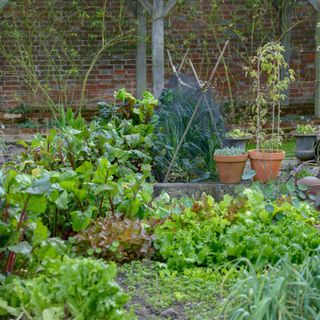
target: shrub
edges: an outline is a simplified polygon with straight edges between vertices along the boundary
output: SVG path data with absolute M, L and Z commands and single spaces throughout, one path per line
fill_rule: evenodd
M 116 268 L 114 264 L 106 264 L 102 261 L 86 258 L 81 258 L 72 259 L 65 256 L 62 260 L 47 260 L 42 263 L 43 269 L 35 277 L 28 279 L 21 279 L 17 277 L 8 277 L 4 282 L 0 289 L 0 315 L 4 316 L 7 315 L 18 316 L 24 313 L 28 318 L 41 319 L 123 319 L 129 319 L 130 316 L 124 310 L 124 305 L 128 299 L 121 289 L 115 282 Z

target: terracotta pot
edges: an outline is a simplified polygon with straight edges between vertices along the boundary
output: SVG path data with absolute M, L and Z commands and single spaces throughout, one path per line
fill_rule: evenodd
M 249 156 L 252 169 L 255 170 L 256 174 L 254 177 L 254 181 L 267 182 L 275 179 L 278 177 L 282 161 L 285 157 L 285 151 L 281 150 L 249 150 Z
M 248 155 L 246 152 L 246 154 L 235 156 L 214 155 L 214 160 L 215 160 L 218 173 L 218 176 L 221 183 L 230 184 L 236 184 L 241 182 L 241 180 L 247 159 L 248 159 Z

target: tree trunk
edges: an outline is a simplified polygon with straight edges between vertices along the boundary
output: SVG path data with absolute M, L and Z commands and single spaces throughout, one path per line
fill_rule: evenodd
M 153 14 L 152 37 L 152 62 L 153 84 L 153 93 L 156 98 L 159 97 L 164 87 L 164 0 L 153 0 Z
M 284 0 L 282 6 L 280 10 L 281 18 L 281 30 L 282 36 L 281 43 L 285 50 L 284 55 L 283 53 L 284 59 L 290 68 L 291 56 L 292 52 L 291 43 L 291 34 L 292 12 L 292 6 L 287 2 L 289 1 Z M 288 89 L 286 89 L 284 93 L 285 97 L 281 104 L 284 106 L 288 106 L 289 104 L 289 86 Z M 281 68 L 280 75 L 281 80 L 283 80 L 287 75 L 288 77 L 288 68 Z
M 142 94 L 147 88 L 147 63 L 146 58 L 147 44 L 146 46 L 147 31 L 146 18 L 145 11 L 141 4 L 138 1 L 137 3 L 137 51 L 136 56 L 137 54 L 136 61 L 136 80 L 137 94 L 138 98 L 142 98 Z

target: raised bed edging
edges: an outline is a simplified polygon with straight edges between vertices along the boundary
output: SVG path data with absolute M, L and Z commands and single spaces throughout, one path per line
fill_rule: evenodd
M 172 197 L 179 198 L 183 196 L 187 196 L 191 197 L 193 196 L 197 199 L 199 199 L 203 193 L 209 194 L 213 196 L 216 201 L 222 200 L 224 195 L 227 194 L 234 195 L 236 187 L 241 185 L 248 186 L 252 185 L 250 181 L 244 181 L 240 184 L 223 184 L 219 182 L 193 183 L 156 183 L 154 186 L 154 197 L 160 196 L 161 192 L 166 192 Z M 282 163 L 279 180 L 282 181 L 286 181 L 290 174 L 293 169 L 299 165 L 299 160 L 293 159 L 285 159 Z M 251 168 L 249 160 L 247 163 L 247 169 Z
M 202 192 L 213 196 L 214 199 L 218 201 L 222 200 L 224 195 L 228 194 L 232 195 L 235 194 L 235 188 L 240 184 L 223 184 L 219 182 L 213 182 L 211 183 L 158 183 L 154 185 L 154 197 L 160 196 L 161 192 L 166 192 L 172 197 L 179 198 L 183 196 L 187 196 L 191 197 L 193 196 L 197 199 L 201 198 Z M 241 184 L 249 186 L 252 182 L 244 182 Z

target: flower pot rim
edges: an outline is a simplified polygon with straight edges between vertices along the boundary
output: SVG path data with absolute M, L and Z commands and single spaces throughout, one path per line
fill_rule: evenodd
M 279 149 L 259 149 L 261 150 L 255 149 L 250 149 L 248 152 L 249 154 L 254 152 L 257 153 L 274 154 L 285 154 L 285 150 Z
M 241 155 L 214 155 L 214 161 L 219 162 L 231 162 L 229 163 L 236 162 L 240 162 L 247 161 L 247 160 L 249 156 L 247 152 Z
M 266 161 L 281 161 L 285 158 L 285 154 L 286 154 L 284 150 L 278 150 L 266 149 L 262 149 L 258 151 L 257 149 L 252 149 L 254 150 L 249 150 L 249 157 L 251 160 Z
M 313 133 L 310 133 L 306 134 L 296 133 L 296 131 L 293 131 L 291 134 L 295 137 L 315 137 L 319 135 L 320 134 L 320 130 L 317 131 Z
M 252 138 L 253 136 L 252 134 L 248 134 L 248 135 L 241 137 L 228 137 L 226 134 L 226 140 L 234 140 L 238 141 L 237 140 L 239 141 L 244 140 L 248 140 Z

